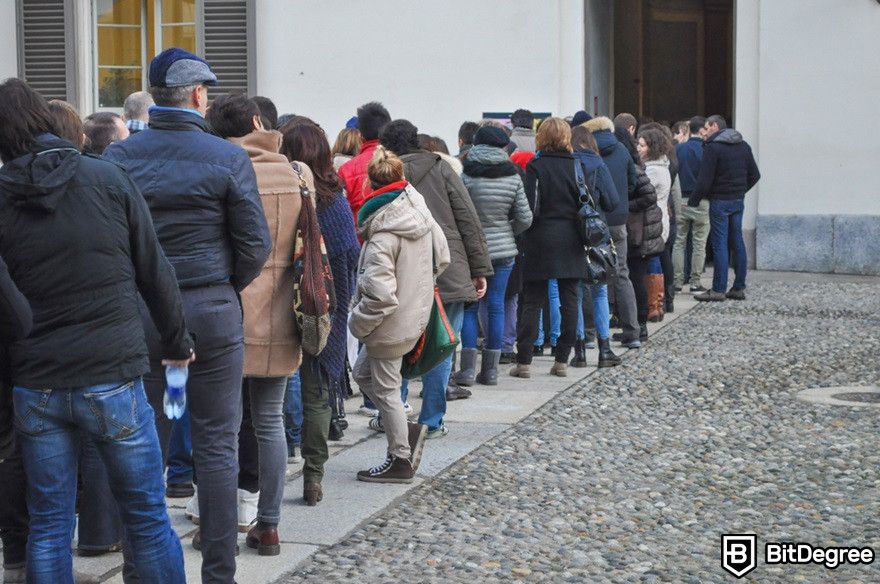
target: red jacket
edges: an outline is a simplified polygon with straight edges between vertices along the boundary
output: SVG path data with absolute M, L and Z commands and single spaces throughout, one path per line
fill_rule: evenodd
M 360 153 L 340 167 L 338 174 L 343 180 L 349 204 L 352 210 L 356 224 L 358 212 L 368 198 L 371 192 L 367 169 L 376 148 L 379 144 L 379 140 L 371 140 L 363 143 Z

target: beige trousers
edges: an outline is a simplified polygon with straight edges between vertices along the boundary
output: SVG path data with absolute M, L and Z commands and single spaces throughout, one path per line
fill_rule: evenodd
M 362 347 L 353 368 L 353 377 L 360 389 L 377 406 L 388 443 L 388 452 L 397 457 L 409 459 L 411 454 L 408 439 L 408 426 L 400 391 L 402 378 L 400 373 L 402 358 L 388 359 L 373 358 L 368 355 L 366 347 Z

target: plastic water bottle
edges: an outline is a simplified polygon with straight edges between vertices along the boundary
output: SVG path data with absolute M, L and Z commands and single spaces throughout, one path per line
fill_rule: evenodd
M 183 416 L 186 406 L 186 384 L 188 377 L 188 367 L 182 367 L 166 366 L 166 389 L 163 401 L 165 416 L 170 419 L 179 419 Z

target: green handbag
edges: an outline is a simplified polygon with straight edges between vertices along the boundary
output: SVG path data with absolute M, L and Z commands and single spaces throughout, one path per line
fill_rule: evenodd
M 439 288 L 434 287 L 434 300 L 429 319 L 425 330 L 412 350 L 404 356 L 401 369 L 402 376 L 406 379 L 412 379 L 424 375 L 432 370 L 451 355 L 455 351 L 458 341 L 455 333 L 449 321 L 440 296 Z

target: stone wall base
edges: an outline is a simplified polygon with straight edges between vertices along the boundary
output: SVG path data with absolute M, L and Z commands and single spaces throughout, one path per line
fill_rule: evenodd
M 758 215 L 756 227 L 756 265 L 758 269 L 771 270 L 868 275 L 880 275 L 880 216 L 842 215 Z

